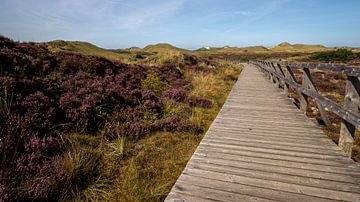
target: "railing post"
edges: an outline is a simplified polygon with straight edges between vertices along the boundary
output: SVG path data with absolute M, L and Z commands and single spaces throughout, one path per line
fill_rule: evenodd
M 359 79 L 358 77 L 348 76 L 348 78 L 346 82 L 346 86 L 344 102 L 344 108 L 356 114 L 359 114 L 360 100 L 359 92 L 360 90 L 360 84 Z M 352 146 L 353 146 L 356 129 L 354 125 L 351 124 L 345 120 L 342 120 L 340 132 L 339 143 L 339 145 L 346 154 L 350 157 L 351 157 L 352 153 Z
M 303 78 L 303 87 L 314 92 L 318 93 L 318 91 L 313 80 L 311 76 L 310 70 L 308 68 L 304 68 L 303 71 L 304 71 Z M 326 112 L 324 108 L 320 102 L 315 99 L 315 102 L 319 110 L 322 120 L 323 121 L 325 125 L 329 126 L 331 123 L 327 116 Z M 305 83 L 304 81 L 305 79 Z
M 275 77 L 273 73 L 269 70 L 271 67 L 270 62 L 266 62 L 266 64 L 268 71 L 270 75 L 270 79 L 274 84 L 275 82 Z
M 281 84 L 280 86 L 280 78 L 278 78 L 275 74 L 275 78 L 274 76 L 276 86 L 280 88 Z M 273 63 L 271 61 L 270 65 L 272 69 L 273 69 L 275 73 L 278 73 L 278 71 Z
M 284 90 L 284 92 L 286 87 L 287 89 L 287 85 L 288 85 L 285 80 L 286 78 L 286 77 L 281 65 L 278 63 L 277 62 L 277 66 L 278 70 L 282 77 L 282 81 Z M 279 87 L 281 87 L 280 85 Z
M 298 92 L 299 97 L 300 101 L 300 110 L 305 114 L 306 114 L 308 106 L 308 96 L 302 93 L 303 92 Z M 308 84 L 308 80 L 306 78 L 306 71 L 305 69 L 307 68 L 303 68 L 303 72 L 302 85 L 303 88 L 306 88 Z
M 294 74 L 289 66 L 286 66 L 286 73 L 285 78 L 294 82 L 297 82 Z M 289 85 L 285 82 L 284 88 L 284 92 L 286 96 L 288 96 L 289 90 Z

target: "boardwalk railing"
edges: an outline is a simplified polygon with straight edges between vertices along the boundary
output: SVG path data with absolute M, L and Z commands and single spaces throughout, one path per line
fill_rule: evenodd
M 285 62 L 269 61 L 255 60 L 250 62 L 257 66 L 262 71 L 275 83 L 280 87 L 284 89 L 284 93 L 288 96 L 290 88 L 296 91 L 299 97 L 300 106 L 300 110 L 306 114 L 308 106 L 308 97 L 313 98 L 319 110 L 322 120 L 327 125 L 332 124 L 328 118 L 326 110 L 331 111 L 342 119 L 339 140 L 339 145 L 351 158 L 352 146 L 353 146 L 355 133 L 357 128 L 360 128 L 360 117 L 359 113 L 360 105 L 360 67 L 350 66 L 338 64 L 311 63 L 297 62 Z M 345 91 L 344 106 L 330 99 L 319 94 L 311 75 L 310 69 L 316 69 L 324 71 L 329 71 L 343 73 L 347 75 L 346 87 Z M 291 68 L 299 68 L 303 73 L 301 85 L 297 80 Z

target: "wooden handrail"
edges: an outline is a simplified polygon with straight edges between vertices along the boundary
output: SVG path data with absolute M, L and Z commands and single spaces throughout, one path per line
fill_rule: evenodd
M 360 116 L 359 112 L 360 106 L 360 68 L 358 67 L 339 64 L 312 63 L 294 62 L 283 62 L 264 60 L 266 61 L 258 60 L 254 60 L 250 62 L 255 65 L 268 76 L 270 80 L 277 84 L 278 87 L 283 87 L 287 97 L 290 88 L 295 90 L 299 96 L 300 104 L 300 110 L 306 114 L 308 106 L 308 97 L 313 98 L 319 110 L 322 119 L 327 126 L 331 124 L 327 116 L 326 109 L 334 113 L 342 119 L 340 132 L 339 145 L 350 158 L 352 150 L 356 128 L 360 128 Z M 347 75 L 345 98 L 344 106 L 319 94 L 312 77 L 309 69 L 316 69 L 343 73 Z M 291 67 L 299 68 L 302 69 L 303 75 L 301 84 L 297 81 Z M 283 72 L 285 68 L 287 72 Z
M 278 64 L 282 66 L 290 66 L 296 68 L 302 68 L 317 69 L 326 71 L 339 72 L 343 73 L 347 75 L 358 77 L 360 77 L 360 67 L 351 65 L 334 63 L 324 63 L 304 62 L 291 62 L 281 61 L 261 60 L 255 60 L 253 61 L 264 62 L 270 62 L 277 65 Z

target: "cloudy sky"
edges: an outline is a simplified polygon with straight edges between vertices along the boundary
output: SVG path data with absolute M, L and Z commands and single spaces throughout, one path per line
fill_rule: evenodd
M 133 46 L 142 47 L 151 43 L 167 42 L 183 48 L 196 48 L 204 46 L 218 46 L 229 45 L 233 46 L 260 45 L 270 46 L 285 41 L 293 43 L 320 43 L 329 46 L 340 46 L 344 45 L 360 47 L 360 0 L 354 0 L 0 0 L 0 34 L 16 40 L 27 41 L 47 41 L 57 39 L 88 41 L 105 48 L 123 48 Z

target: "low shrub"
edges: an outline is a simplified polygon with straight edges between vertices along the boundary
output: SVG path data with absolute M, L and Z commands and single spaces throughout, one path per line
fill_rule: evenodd
M 163 96 L 167 98 L 172 99 L 178 102 L 182 102 L 186 101 L 186 100 L 188 96 L 187 97 L 187 92 L 182 88 L 174 87 L 176 88 L 172 88 L 167 90 L 163 92 Z
M 190 105 L 196 107 L 211 108 L 213 107 L 213 103 L 209 100 L 203 97 L 198 97 L 194 98 L 191 98 L 189 101 Z
M 350 50 L 342 48 L 340 49 L 339 49 L 331 51 L 317 52 L 310 56 L 310 59 L 320 61 L 324 61 L 328 62 L 335 61 L 339 61 L 343 62 L 352 60 L 356 59 L 360 59 L 360 53 L 355 53 Z
M 141 81 L 142 90 L 143 89 L 152 91 L 157 94 L 161 94 L 161 92 L 169 88 L 170 86 L 167 81 L 164 81 L 160 76 L 156 74 L 151 72 L 152 73 L 147 74 L 146 78 Z
M 170 132 L 179 131 L 183 132 L 186 131 L 195 131 L 199 133 L 199 128 L 197 128 L 195 124 L 188 120 L 184 120 L 179 118 L 175 115 L 156 121 L 154 124 L 155 128 L 159 130 L 162 130 Z

